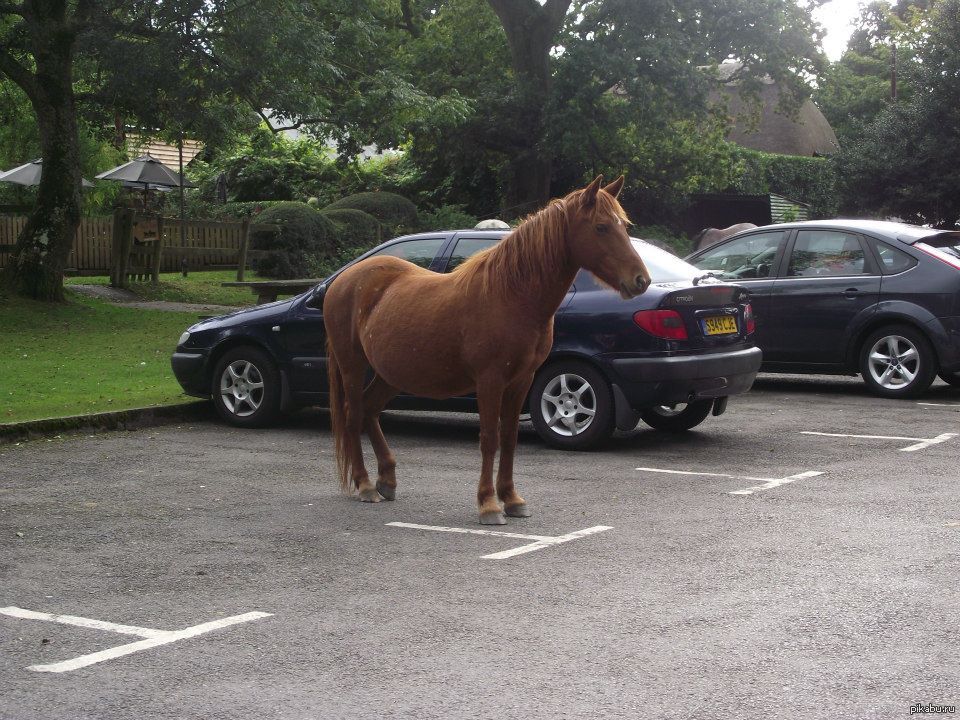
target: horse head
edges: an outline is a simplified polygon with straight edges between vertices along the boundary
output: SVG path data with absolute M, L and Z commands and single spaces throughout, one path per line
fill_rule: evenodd
M 567 205 L 569 222 L 568 243 L 571 256 L 574 262 L 594 275 L 602 282 L 619 292 L 622 298 L 628 299 L 644 292 L 650 286 L 651 278 L 645 264 L 637 253 L 627 233 L 628 218 L 617 199 L 624 182 L 623 175 L 605 187 L 601 187 L 603 176 L 599 176 L 583 190 L 573 192 L 563 200 Z

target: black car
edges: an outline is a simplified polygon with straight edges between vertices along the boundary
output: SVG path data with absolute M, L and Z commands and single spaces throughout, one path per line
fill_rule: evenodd
M 753 319 L 746 292 L 741 287 L 713 280 L 679 258 L 640 240 L 633 240 L 654 281 L 646 293 L 628 301 L 581 271 L 556 314 L 554 347 L 535 377 L 529 398 L 530 418 L 543 440 L 562 448 L 590 448 L 611 435 L 615 428 L 633 430 L 641 419 L 654 428 L 679 431 L 697 426 L 711 413 L 722 414 L 729 396 L 748 391 L 760 366 L 761 353 L 752 343 Z M 327 390 L 323 296 L 340 271 L 313 289 L 297 297 L 205 320 L 189 328 L 181 337 L 171 364 L 186 393 L 211 398 L 225 420 L 240 426 L 261 426 L 275 420 L 279 413 L 299 406 L 325 403 Z M 498 242 L 507 232 L 470 230 L 428 233 L 396 238 L 357 258 L 381 254 L 397 256 L 438 272 L 449 272 L 471 255 Z M 468 397 L 440 402 L 400 395 L 389 407 L 476 411 L 475 399 Z
M 937 375 L 952 385 L 960 385 L 960 233 L 891 222 L 855 220 L 830 220 L 772 225 L 745 231 L 688 257 L 688 261 L 726 281 L 734 281 L 749 291 L 756 318 L 756 343 L 763 351 L 765 371 L 861 375 L 872 392 L 885 397 L 915 397 L 926 390 Z

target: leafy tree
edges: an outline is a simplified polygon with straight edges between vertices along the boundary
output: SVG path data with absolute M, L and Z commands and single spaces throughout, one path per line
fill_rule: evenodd
M 35 206 L 4 277 L 16 292 L 44 299 L 62 299 L 62 271 L 80 215 L 80 176 L 79 124 L 83 113 L 99 128 L 112 119 L 119 128 L 131 123 L 171 139 L 187 133 L 212 143 L 226 137 L 237 127 L 250 127 L 250 114 L 271 107 L 273 124 L 300 127 L 333 139 L 349 154 L 368 141 L 388 146 L 406 139 L 406 127 L 427 112 L 455 118 L 465 106 L 455 95 L 436 102 L 381 63 L 374 12 L 380 4 L 371 0 L 41 0 L 0 0 L 0 74 L 16 84 L 29 100 L 36 120 L 44 171 Z
M 894 86 L 898 100 L 909 100 L 914 91 L 910 68 L 915 62 L 916 48 L 922 37 L 927 11 L 925 2 L 907 4 L 903 2 L 893 5 L 883 0 L 875 0 L 863 7 L 855 29 L 840 60 L 831 64 L 820 79 L 814 100 L 836 132 L 841 145 L 859 136 L 865 124 L 875 119 L 894 98 Z
M 720 4 L 699 0 L 664 3 L 643 0 L 488 0 L 486 9 L 478 0 L 452 0 L 446 3 L 408 1 L 405 27 L 416 40 L 399 55 L 432 84 L 433 93 L 451 85 L 475 101 L 473 115 L 458 128 L 436 127 L 436 135 L 415 139 L 410 151 L 425 165 L 428 177 L 465 179 L 468 184 L 494 179 L 501 185 L 509 214 L 523 214 L 546 200 L 550 194 L 566 191 L 594 168 L 621 165 L 628 141 L 642 137 L 647 148 L 670 133 L 679 148 L 681 123 L 689 120 L 704 139 L 707 157 L 721 153 L 705 103 L 711 80 L 700 68 L 733 57 L 743 62 L 740 78 L 745 88 L 756 88 L 763 75 L 770 75 L 786 88 L 786 99 L 798 104 L 804 90 L 801 75 L 817 73 L 821 62 L 816 46 L 817 32 L 807 10 L 792 0 L 741 0 Z M 446 198 L 481 216 L 490 212 L 454 194 Z M 650 177 L 649 185 L 662 185 L 661 178 Z M 617 138 L 625 122 L 633 127 Z M 425 46 L 425 38 L 442 40 Z M 649 163 L 638 158 L 637 169 Z
M 867 214 L 892 214 L 917 222 L 952 228 L 960 221 L 960 197 L 956 192 L 960 177 L 956 159 L 960 154 L 960 52 L 955 39 L 960 36 L 960 0 L 942 0 L 931 7 L 924 22 L 925 30 L 916 49 L 917 61 L 910 66 L 908 80 L 915 90 L 909 100 L 889 104 L 840 155 L 839 164 L 847 210 Z

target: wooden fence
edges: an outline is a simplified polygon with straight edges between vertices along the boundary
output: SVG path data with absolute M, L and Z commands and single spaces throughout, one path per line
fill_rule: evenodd
M 134 217 L 129 247 L 130 272 L 153 267 L 156 263 L 155 250 L 158 231 L 161 236 L 160 272 L 177 272 L 186 267 L 192 270 L 239 267 L 241 259 L 246 260 L 245 244 L 248 229 L 275 229 L 240 222 L 186 221 L 184 227 L 184 241 L 181 243 L 180 222 L 179 218 L 161 218 L 139 215 Z M 117 269 L 114 248 L 114 224 L 116 217 L 84 217 L 78 228 L 67 264 L 69 273 L 81 275 L 109 275 Z M 26 222 L 26 216 L 0 216 L 0 268 L 5 266 L 18 237 Z

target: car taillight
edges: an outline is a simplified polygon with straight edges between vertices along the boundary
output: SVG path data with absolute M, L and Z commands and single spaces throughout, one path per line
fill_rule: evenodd
M 677 311 L 671 310 L 647 310 L 636 312 L 633 317 L 635 324 L 642 329 L 654 336 L 669 339 L 688 339 L 688 334 L 683 319 Z
M 744 319 L 746 327 L 746 334 L 752 334 L 755 330 L 755 319 L 751 304 L 747 303 L 744 307 Z

